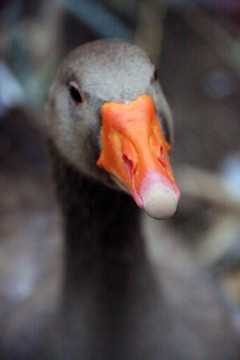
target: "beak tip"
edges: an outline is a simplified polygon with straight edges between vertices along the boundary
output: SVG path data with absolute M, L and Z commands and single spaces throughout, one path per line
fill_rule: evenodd
M 158 219 L 165 219 L 171 217 L 175 212 L 177 208 L 178 203 L 180 196 L 180 192 L 175 182 L 173 182 L 165 177 L 162 173 L 155 169 L 153 169 L 148 171 L 143 178 L 136 192 L 141 200 L 141 208 L 143 208 L 149 216 Z M 136 203 L 136 196 L 134 196 Z
M 161 183 L 159 184 L 155 184 L 146 190 L 143 196 L 143 207 L 147 214 L 152 217 L 156 219 L 166 219 L 172 216 L 176 211 L 178 203 L 178 195 L 170 188 Z

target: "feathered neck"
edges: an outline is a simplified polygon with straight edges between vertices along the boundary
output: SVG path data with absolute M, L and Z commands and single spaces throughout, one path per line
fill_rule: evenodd
M 49 142 L 50 152 L 52 156 L 55 180 L 57 184 L 57 193 L 61 205 L 64 218 L 67 241 L 71 242 L 73 247 L 77 247 L 81 250 L 108 254 L 115 251 L 120 252 L 126 249 L 130 250 L 136 241 L 139 245 L 140 235 L 139 210 L 134 202 L 129 196 L 117 191 L 112 190 L 101 184 L 81 174 L 72 166 L 67 163 L 65 159 L 61 156 L 51 140 Z
M 127 262 L 132 263 L 144 257 L 143 244 L 141 236 L 139 217 L 139 210 L 134 202 L 129 196 L 117 191 L 112 190 L 79 173 L 76 169 L 67 163 L 56 148 L 52 140 L 49 140 L 49 147 L 53 163 L 54 175 L 57 186 L 57 194 L 62 208 L 64 232 L 65 232 L 66 276 L 67 277 L 80 272 L 83 263 L 91 261 L 102 263 L 108 262 L 112 260 L 114 266 Z

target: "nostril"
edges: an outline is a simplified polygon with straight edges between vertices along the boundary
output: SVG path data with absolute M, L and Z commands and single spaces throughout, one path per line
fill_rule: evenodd
M 164 147 L 164 143 L 161 142 L 157 140 L 158 139 L 154 136 L 151 136 L 150 141 L 151 150 L 155 156 L 155 158 L 161 166 L 162 167 L 166 170 L 168 170 L 168 162 L 166 153 L 166 149 Z
M 132 160 L 130 160 L 126 154 L 123 154 L 122 157 L 123 162 L 129 171 L 132 172 L 133 170 L 133 166 L 134 168 Z
M 160 145 L 160 150 L 159 155 L 157 155 L 158 160 L 161 165 L 166 169 L 167 169 L 167 165 L 165 160 L 165 156 L 164 152 L 163 145 Z
M 161 144 L 160 149 L 160 155 L 162 159 L 164 155 L 163 149 L 163 146 Z
M 123 154 L 122 157 L 124 163 L 127 167 L 132 168 L 133 166 L 133 162 L 129 159 L 127 155 Z

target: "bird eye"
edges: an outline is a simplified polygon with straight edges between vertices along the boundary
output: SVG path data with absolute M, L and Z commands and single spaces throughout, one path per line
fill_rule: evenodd
M 155 83 L 158 79 L 158 74 L 157 69 L 155 69 L 153 75 L 153 80 Z
M 76 84 L 72 82 L 70 82 L 69 87 L 69 91 L 72 98 L 76 104 L 82 104 L 84 100 L 83 101 L 83 97 L 80 92 Z

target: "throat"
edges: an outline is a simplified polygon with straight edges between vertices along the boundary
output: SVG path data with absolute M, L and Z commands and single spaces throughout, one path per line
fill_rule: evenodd
M 75 359 L 82 350 L 83 354 L 82 358 L 95 359 L 99 358 L 99 352 L 104 359 L 139 359 L 142 355 L 140 344 L 151 352 L 145 358 L 160 359 L 160 352 L 155 354 L 155 345 L 161 337 L 161 323 L 165 332 L 168 322 L 168 312 L 165 317 L 163 300 L 160 295 L 158 286 L 153 275 L 152 267 L 145 253 L 140 231 L 139 210 L 133 200 L 127 195 L 107 188 L 82 175 L 71 166 L 60 156 L 55 147 L 51 144 L 51 149 L 58 195 L 62 209 L 65 233 L 65 263 L 59 324 L 61 336 L 62 347 L 69 348 L 69 334 L 74 334 L 76 340 Z M 115 344 L 121 344 L 119 348 Z M 144 327 L 145 331 L 140 330 Z
M 116 256 L 119 258 L 131 255 L 142 253 L 142 243 L 140 231 L 139 214 L 139 210 L 131 197 L 119 191 L 115 191 L 83 175 L 72 166 L 68 164 L 59 153 L 54 145 L 50 140 L 50 148 L 53 162 L 54 174 L 57 185 L 57 194 L 62 208 L 64 229 L 66 241 L 66 250 L 69 255 L 81 257 L 95 256 L 99 257 Z

